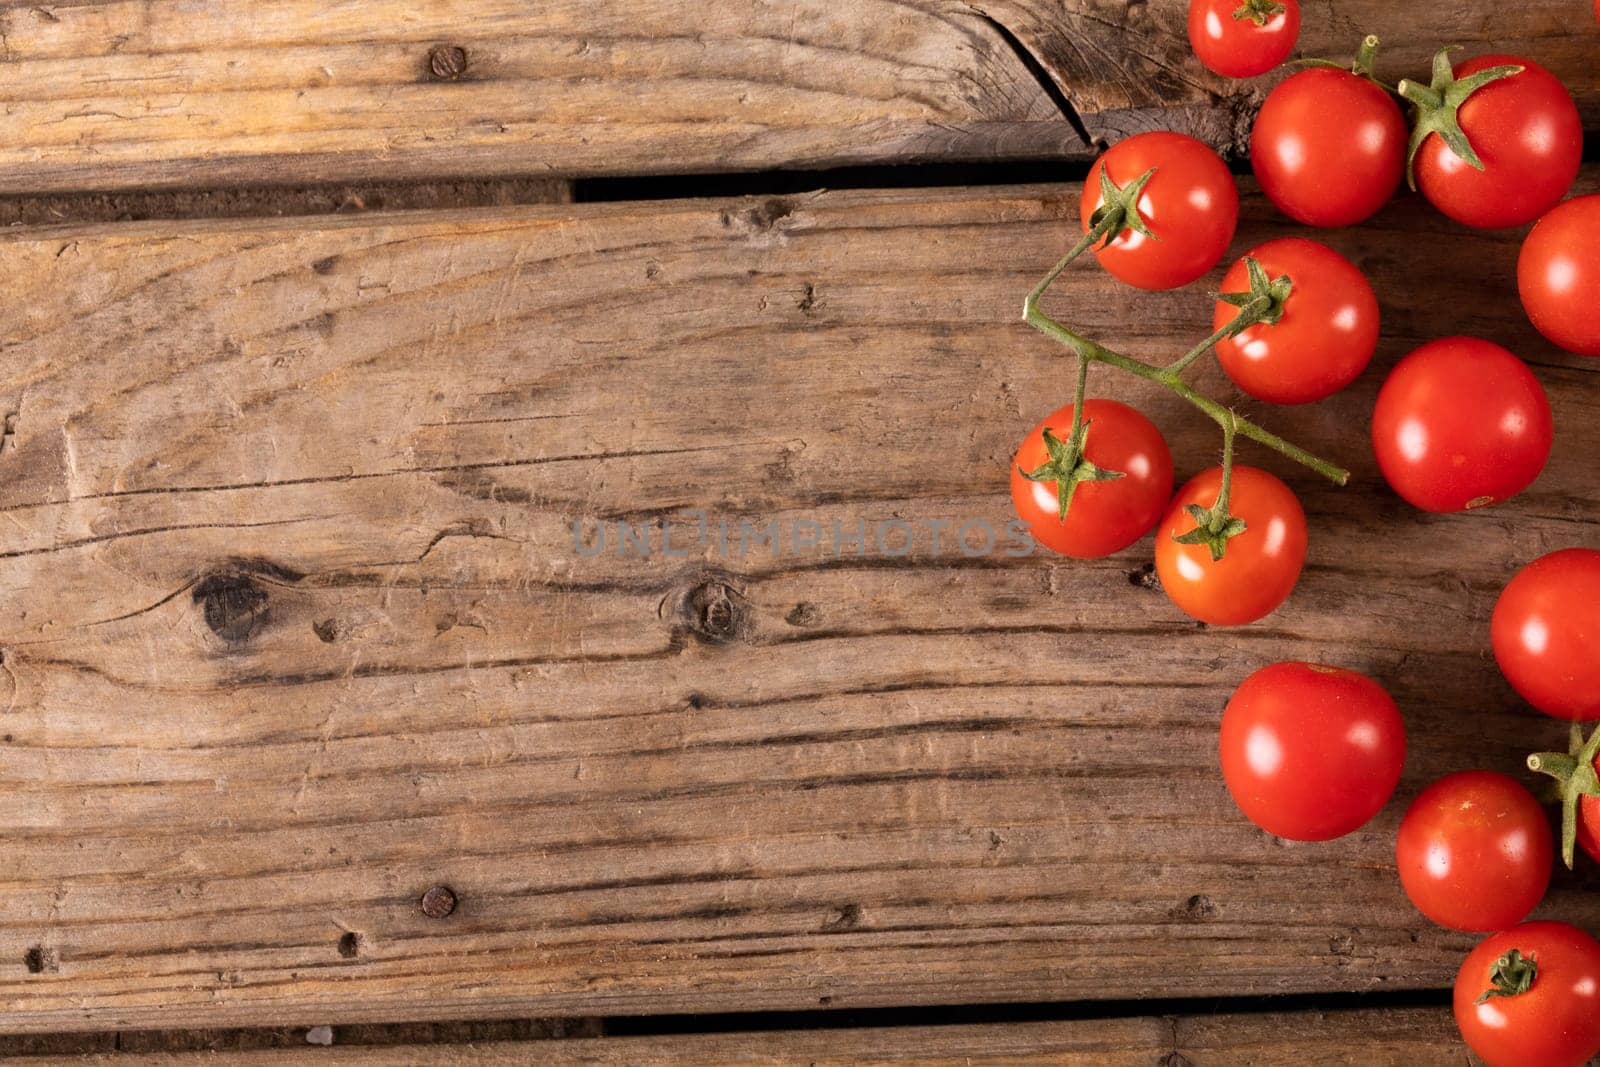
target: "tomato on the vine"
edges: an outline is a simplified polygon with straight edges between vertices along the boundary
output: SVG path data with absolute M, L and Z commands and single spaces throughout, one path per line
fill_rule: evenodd
M 1300 27 L 1299 0 L 1190 0 L 1187 20 L 1188 36 L 1195 54 L 1207 68 L 1220 75 L 1231 78 L 1249 78 L 1265 73 L 1280 65 L 1293 50 Z
M 1497 67 L 1522 67 L 1521 71 L 1480 85 L 1457 106 L 1453 120 L 1484 166 L 1475 168 L 1446 142 L 1441 132 L 1431 132 L 1423 139 L 1412 160 L 1416 188 L 1442 213 L 1467 225 L 1482 228 L 1512 227 L 1532 222 L 1560 201 L 1576 179 L 1582 155 L 1582 123 L 1571 94 L 1550 71 L 1526 58 L 1508 55 L 1483 55 L 1455 64 L 1452 77 L 1458 81 Z M 1448 125 L 1451 105 L 1442 103 L 1434 114 Z M 1442 78 L 1436 73 L 1434 90 L 1411 89 L 1423 93 L 1439 90 Z M 1431 109 L 1423 108 L 1425 120 Z
M 1372 439 L 1378 464 L 1390 486 L 1411 504 L 1432 512 L 1453 512 L 1485 506 L 1512 497 L 1532 484 L 1544 467 L 1551 448 L 1553 429 L 1549 402 L 1536 377 L 1516 355 L 1488 341 L 1469 337 L 1450 337 L 1427 343 L 1400 360 L 1380 389 L 1373 416 Z
M 1259 323 L 1219 343 L 1214 350 L 1224 371 L 1247 394 L 1276 404 L 1301 404 L 1326 398 L 1351 383 L 1367 366 L 1377 346 L 1380 307 L 1360 269 L 1325 245 L 1302 237 L 1274 239 L 1253 249 L 1231 267 L 1221 285 L 1223 294 L 1248 290 L 1247 258 L 1256 260 L 1270 277 L 1288 276 L 1292 287 L 1277 323 Z M 1214 308 L 1213 329 L 1219 331 L 1239 313 L 1239 307 L 1220 299 Z
M 1173 538 L 1193 532 L 1198 523 L 1186 509 L 1191 505 L 1209 509 L 1216 503 L 1223 476 L 1220 466 L 1201 472 L 1184 485 L 1174 497 L 1157 530 L 1155 556 L 1157 572 L 1164 591 L 1175 604 L 1192 617 L 1213 625 L 1244 625 L 1269 614 L 1289 596 L 1299 578 L 1308 546 L 1305 513 L 1292 491 L 1271 473 L 1248 466 L 1234 465 L 1228 511 L 1246 524 L 1244 531 L 1228 539 L 1223 559 L 1215 559 L 1206 544 L 1183 544 Z
M 1543 808 L 1528 790 L 1509 776 L 1489 771 L 1469 771 L 1449 775 L 1432 783 L 1418 796 L 1404 816 L 1398 832 L 1396 854 L 1399 877 L 1407 896 L 1423 915 L 1442 926 L 1462 931 L 1489 932 L 1502 930 L 1525 919 L 1544 897 L 1552 874 L 1555 843 Z
M 1250 147 L 1253 170 L 1267 198 L 1288 216 L 1307 225 L 1330 227 L 1350 226 L 1372 215 L 1392 197 L 1404 174 L 1408 130 L 1399 108 L 1389 94 L 1369 79 L 1350 72 L 1328 68 L 1313 68 L 1294 74 L 1270 92 L 1254 123 Z
M 1554 717 L 1575 720 L 1600 719 L 1600 551 L 1573 547 L 1544 555 L 1521 569 L 1506 585 L 1495 606 L 1491 623 L 1491 643 L 1500 669 L 1513 688 L 1536 708 Z
M 1363 826 L 1386 804 L 1399 782 L 1407 748 L 1403 721 L 1395 702 L 1377 681 L 1355 671 L 1303 662 L 1282 662 L 1257 670 L 1238 687 L 1225 709 L 1221 725 L 1220 754 L 1224 780 L 1236 804 L 1253 823 L 1275 836 L 1298 841 L 1323 841 L 1341 837 Z
M 1596 294 L 1600 292 L 1600 194 L 1591 194 L 1560 203 L 1536 224 L 1525 239 L 1518 260 L 1518 286 L 1520 298 L 1532 324 L 1548 340 L 1566 350 L 1586 356 L 1600 356 L 1600 314 L 1596 314 Z
M 1095 255 L 1104 268 L 1120 280 L 1143 289 L 1169 289 L 1188 284 L 1205 274 L 1218 262 L 1232 240 L 1238 217 L 1238 197 L 1234 178 L 1215 151 L 1190 135 L 1160 131 L 1137 135 L 1117 143 L 1097 159 L 1086 180 L 1080 204 L 1080 216 L 1085 233 L 1094 227 L 1097 211 L 1107 202 L 1100 178 L 1103 172 L 1119 190 L 1129 190 L 1148 172 L 1152 172 L 1133 203 L 1139 219 L 1126 222 L 1107 243 L 1096 245 Z M 1138 230 L 1142 225 L 1154 239 Z
M 1033 428 L 1020 445 L 1011 468 L 1011 495 L 1018 517 L 1029 526 L 1032 538 L 1057 552 L 1077 558 L 1099 558 L 1121 550 L 1148 533 L 1160 517 L 1173 488 L 1173 462 L 1166 441 L 1155 425 L 1136 409 L 1111 399 L 1088 399 L 1084 404 L 1083 456 L 1099 471 L 1118 474 L 1106 480 L 1081 480 L 1072 488 L 1066 520 L 1061 520 L 1059 483 L 1053 476 L 1051 446 L 1044 436 L 1049 433 L 1058 450 L 1070 438 L 1074 415 L 1073 405 L 1062 407 Z M 1080 457 L 1067 455 L 1069 464 Z
M 1581 1067 L 1600 1051 L 1600 943 L 1581 929 L 1561 922 L 1529 922 L 1490 936 L 1470 953 L 1456 977 L 1453 997 L 1454 1015 L 1466 1044 L 1491 1067 Z

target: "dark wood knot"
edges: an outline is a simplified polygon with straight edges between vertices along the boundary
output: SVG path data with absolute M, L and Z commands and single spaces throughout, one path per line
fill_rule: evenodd
M 230 643 L 244 643 L 267 619 L 269 594 L 251 575 L 237 571 L 227 571 L 213 574 L 201 580 L 194 588 L 193 599 L 201 608 L 206 624 L 211 631 Z
M 468 55 L 465 49 L 455 45 L 439 45 L 432 48 L 428 55 L 428 70 L 432 77 L 439 80 L 451 81 L 459 79 L 466 72 L 468 65 Z
M 455 911 L 458 901 L 455 892 L 447 886 L 437 885 L 428 889 L 420 898 L 420 909 L 425 916 L 434 919 L 442 919 L 449 916 Z
M 689 632 L 702 641 L 713 644 L 726 644 L 743 638 L 748 634 L 752 624 L 750 607 L 744 596 L 729 583 L 719 578 L 708 578 L 691 587 L 682 600 L 679 615 Z

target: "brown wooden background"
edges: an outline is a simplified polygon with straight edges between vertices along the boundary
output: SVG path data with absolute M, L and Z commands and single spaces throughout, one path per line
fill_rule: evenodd
M 0 1031 L 0 1050 L 173 1062 L 215 1046 L 235 1060 L 646 1062 L 1459 1063 L 1443 992 L 1472 939 L 1433 928 L 1404 901 L 1390 855 L 1403 804 L 1432 776 L 1477 765 L 1512 770 L 1564 730 L 1518 705 L 1487 653 L 1487 615 L 1505 578 L 1535 554 L 1597 537 L 1600 365 L 1557 353 L 1528 328 L 1513 295 L 1517 234 L 1468 233 L 1404 197 L 1362 228 L 1319 235 L 1367 270 L 1382 300 L 1384 341 L 1373 370 L 1339 398 L 1308 409 L 1245 409 L 1357 473 L 1346 491 L 1250 451 L 1296 486 L 1313 521 L 1309 568 L 1287 607 L 1242 631 L 1199 628 L 1150 587 L 1148 540 L 1099 563 L 939 551 L 925 535 L 903 556 L 791 553 L 583 556 L 571 526 L 705 512 L 713 525 L 1009 519 L 1005 469 L 1018 436 L 1070 391 L 1061 354 L 1016 321 L 1021 296 L 1074 236 L 1078 179 L 1095 143 L 1153 127 L 1189 129 L 1237 159 L 1265 84 L 1219 82 L 1189 57 L 1177 0 L 964 3 L 935 0 L 214 3 L 0 4 L 0 264 L 9 283 L 0 318 Z M 1405 709 L 1413 748 L 1400 796 L 1367 830 L 1327 846 L 1272 840 L 1237 816 L 1214 765 L 1216 717 L 1234 685 L 1254 668 L 1284 657 L 1335 661 L 1378 676 Z M 1381 485 L 1366 444 L 1366 418 L 1383 371 L 1418 342 L 1461 331 L 1504 342 L 1535 365 L 1556 409 L 1558 449 L 1540 482 L 1507 506 L 1443 519 L 1411 511 Z M 1366 31 L 1386 37 L 1385 74 L 1420 73 L 1435 42 L 1526 52 L 1567 80 L 1591 126 L 1600 115 L 1592 13 L 1574 0 L 1420 13 L 1361 0 L 1305 6 L 1304 52 L 1344 55 Z M 1210 324 L 1206 288 L 1137 295 L 1086 265 L 1066 275 L 1053 306 L 1103 342 L 1145 357 L 1186 349 Z M 1167 396 L 1101 377 L 1163 426 L 1185 475 L 1215 461 L 1214 428 Z M 1541 913 L 1600 927 L 1593 868 L 1560 878 Z M 1246 181 L 1238 251 L 1291 228 Z M 305 1027 L 334 1025 L 335 1046 L 307 1050 Z M 453 912 L 420 902 L 437 885 L 453 891 Z

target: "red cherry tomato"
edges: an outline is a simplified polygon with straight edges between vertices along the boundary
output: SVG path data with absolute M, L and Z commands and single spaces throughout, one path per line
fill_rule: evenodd
M 1569 351 L 1588 356 L 1600 356 L 1600 314 L 1596 314 L 1596 299 L 1600 292 L 1600 195 L 1590 194 L 1559 204 L 1539 221 L 1524 240 L 1518 262 L 1518 288 L 1522 303 L 1533 325 L 1551 342 Z
M 1382 475 L 1399 495 L 1422 510 L 1452 512 L 1485 506 L 1512 497 L 1530 485 L 1542 471 L 1551 449 L 1553 428 L 1549 402 L 1537 379 L 1521 360 L 1501 346 L 1471 337 L 1450 337 L 1424 344 L 1399 362 L 1381 388 L 1374 413 L 1371 437 Z
M 1300 25 L 1299 0 L 1280 0 L 1275 4 L 1262 0 L 1253 4 L 1248 0 L 1190 0 L 1188 11 L 1188 36 L 1195 54 L 1207 68 L 1220 75 L 1231 78 L 1249 78 L 1265 73 L 1280 65 L 1294 49 Z
M 1065 522 L 1060 520 L 1056 481 L 1031 481 L 1022 472 L 1034 472 L 1049 459 L 1042 433 L 1047 427 L 1062 441 L 1069 437 L 1075 412 L 1071 404 L 1053 413 L 1026 435 L 1016 454 L 1011 471 L 1012 500 L 1019 518 L 1028 525 L 1034 539 L 1059 553 L 1078 558 L 1099 558 L 1122 550 L 1148 532 L 1158 520 L 1173 489 L 1173 464 L 1167 443 L 1155 425 L 1135 409 L 1113 400 L 1091 399 L 1084 402 L 1085 419 L 1089 426 L 1084 445 L 1085 457 L 1103 470 L 1121 472 L 1123 476 L 1105 481 L 1082 481 L 1077 484 Z
M 1554 857 L 1554 837 L 1543 808 L 1527 789 L 1506 775 L 1485 771 L 1470 771 L 1445 776 L 1418 795 L 1401 822 L 1397 842 L 1397 865 L 1403 888 L 1415 907 L 1431 920 L 1450 929 L 1481 932 L 1499 931 L 1522 921 L 1541 902 L 1548 888 Z
M 1454 1015 L 1466 1044 L 1491 1067 L 1581 1067 L 1600 1051 L 1600 943 L 1582 930 L 1561 922 L 1529 922 L 1496 934 L 1479 944 L 1465 960 L 1454 985 Z M 1484 997 L 1492 989 L 1510 994 Z M 1514 992 L 1530 979 L 1524 991 Z
M 1379 307 L 1371 288 L 1360 270 L 1326 245 L 1302 238 L 1280 238 L 1254 248 L 1245 255 L 1258 261 L 1271 279 L 1287 274 L 1293 286 L 1277 324 L 1260 323 L 1216 345 L 1215 351 L 1225 372 L 1246 394 L 1275 404 L 1301 404 L 1326 398 L 1351 383 L 1363 371 L 1375 351 L 1379 326 Z M 1226 273 L 1220 291 L 1228 293 L 1249 291 L 1246 262 L 1242 258 Z M 1224 301 L 1216 302 L 1212 328 L 1218 331 L 1236 316 L 1240 308 Z
M 1507 55 L 1485 55 L 1464 61 L 1453 68 L 1458 79 L 1495 66 L 1514 65 L 1526 68 L 1520 73 L 1490 83 L 1473 92 L 1460 107 L 1456 120 L 1485 167 L 1480 172 L 1463 160 L 1435 133 L 1422 142 L 1414 160 L 1415 187 L 1442 213 L 1471 227 L 1492 228 L 1519 226 L 1533 221 L 1560 201 L 1575 180 L 1582 157 L 1582 124 L 1571 94 L 1548 70 L 1526 58 Z
M 1392 197 L 1404 175 L 1408 130 L 1397 104 L 1385 91 L 1366 78 L 1331 68 L 1312 68 L 1289 77 L 1270 93 L 1257 116 L 1250 141 L 1253 170 L 1266 196 L 1289 217 L 1311 226 L 1332 227 L 1352 225 L 1372 215 Z
M 1137 210 L 1156 241 L 1125 227 L 1107 246 L 1097 246 L 1095 254 L 1103 267 L 1120 280 L 1143 289 L 1170 289 L 1190 283 L 1206 273 L 1218 262 L 1232 240 L 1238 216 L 1238 197 L 1234 179 L 1215 151 L 1191 136 L 1168 132 L 1153 132 L 1133 136 L 1111 147 L 1095 163 L 1086 179 L 1079 210 L 1085 233 L 1092 228 L 1092 217 L 1103 201 L 1099 175 L 1104 169 L 1118 188 L 1124 188 L 1151 169 L 1155 172 L 1138 197 Z
M 1218 467 L 1201 472 L 1182 487 L 1172 501 L 1157 530 L 1155 556 L 1158 576 L 1169 598 L 1190 616 L 1213 625 L 1244 625 L 1269 614 L 1288 597 L 1297 582 L 1307 551 L 1307 531 L 1304 511 L 1291 490 L 1274 476 L 1258 468 L 1234 465 L 1229 511 L 1247 524 L 1244 532 L 1227 540 L 1224 558 L 1214 561 L 1206 544 L 1179 544 L 1172 538 L 1195 530 L 1197 523 L 1185 509 L 1189 505 L 1214 506 L 1221 483 L 1222 469 Z
M 1400 779 L 1406 751 L 1404 724 L 1394 701 L 1378 683 L 1358 672 L 1315 664 L 1284 662 L 1259 669 L 1238 687 L 1225 710 L 1221 727 L 1221 764 L 1226 785 L 1239 808 L 1253 823 L 1275 836 L 1300 841 L 1323 841 L 1343 836 L 1366 824 L 1388 801 Z
M 1548 553 L 1525 566 L 1507 583 L 1496 604 L 1491 621 L 1491 638 L 1495 657 L 1506 679 L 1531 705 L 1554 717 L 1572 720 L 1600 719 L 1600 551 L 1574 548 Z

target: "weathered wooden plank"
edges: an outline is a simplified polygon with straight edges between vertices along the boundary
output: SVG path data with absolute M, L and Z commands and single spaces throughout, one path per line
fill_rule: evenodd
M 559 176 L 820 167 L 883 162 L 1084 158 L 1091 143 L 1155 126 L 1186 129 L 1228 151 L 1242 152 L 1260 84 L 1218 80 L 1193 60 L 1183 30 L 1186 0 L 869 0 L 845 5 L 818 0 L 578 0 L 531 5 L 510 0 L 376 0 L 185 3 L 180 0 L 40 4 L 0 2 L 0 66 L 7 97 L 0 115 L 0 188 L 16 192 L 251 183 L 521 175 Z M 1426 73 L 1428 52 L 1441 43 L 1523 51 L 1546 63 L 1574 89 L 1591 124 L 1600 117 L 1600 83 L 1592 57 L 1592 24 L 1566 0 L 1428 11 L 1369 0 L 1305 5 L 1302 54 L 1344 56 L 1369 31 L 1392 42 L 1392 76 Z
M 506 0 L 227 1 L 199 6 L 174 0 L 116 0 L 102 3 L 0 4 L 0 64 L 8 85 L 0 129 L 0 185 L 19 190 L 183 186 L 209 183 L 721 170 L 1083 152 L 1083 142 L 999 32 L 969 6 L 944 0 L 872 0 L 843 6 L 822 0 L 588 0 L 535 4 Z
M 1528 750 L 1561 742 L 1562 727 L 1515 707 L 1487 652 L 1487 613 L 1510 569 L 1543 550 L 1595 537 L 1600 374 L 1538 342 L 1511 296 L 1514 238 L 1463 232 L 1407 203 L 1332 241 L 1367 269 L 1383 298 L 1386 340 L 1373 373 L 1327 405 L 1267 413 L 1267 422 L 1355 468 L 1356 485 L 1338 491 L 1252 452 L 1299 488 L 1314 523 L 1308 571 L 1289 606 L 1237 633 L 1199 629 L 1139 581 L 1149 542 L 1099 564 L 935 550 L 926 524 L 908 555 L 691 548 L 689 557 L 579 553 L 570 525 L 701 508 L 729 523 L 1007 521 L 1006 464 L 1019 433 L 1066 396 L 1061 355 L 1015 321 L 1019 296 L 1072 236 L 1075 196 L 1056 187 L 565 207 L 308 221 L 133 224 L 0 238 L 12 298 L 0 308 L 5 445 L 0 457 L 0 1020 L 14 1030 L 411 1019 L 1443 987 L 1472 939 L 1433 929 L 1406 905 L 1390 863 L 1399 803 L 1348 841 L 1307 847 L 1269 839 L 1236 816 L 1213 764 L 1217 712 L 1242 676 L 1275 658 L 1322 658 L 1373 672 L 1403 704 L 1414 742 L 1402 798 L 1450 768 L 1517 767 Z M 1451 519 L 1418 515 L 1380 487 L 1364 427 L 1381 370 L 1419 340 L 1458 330 L 1497 337 L 1535 360 L 1553 396 L 1559 447 L 1542 481 L 1510 505 Z M 1204 290 L 1134 295 L 1088 267 L 1068 273 L 1060 298 L 1095 337 L 1148 357 L 1186 344 L 1210 323 Z M 1116 382 L 1168 432 L 1185 474 L 1215 460 L 1214 429 L 1167 397 Z M 1560 878 L 1545 913 L 1600 926 L 1594 877 Z M 1285 228 L 1248 192 L 1240 248 Z M 418 899 L 439 883 L 456 890 L 455 913 L 430 919 Z
M 915 1063 L 932 1067 L 965 1067 L 972 1064 L 1066 1067 L 1181 1067 L 1248 1067 L 1341 1065 L 1356 1062 L 1382 1067 L 1458 1067 L 1465 1054 L 1447 1010 L 1409 1010 L 1146 1018 L 1091 1021 L 804 1031 L 417 1046 L 308 1048 L 250 1052 L 64 1056 L 39 1059 L 40 1067 L 122 1063 L 132 1067 L 182 1067 L 199 1062 L 225 1067 L 311 1063 L 350 1064 L 489 1065 L 539 1063 L 556 1067 L 673 1065 L 796 1064 L 818 1067 Z

